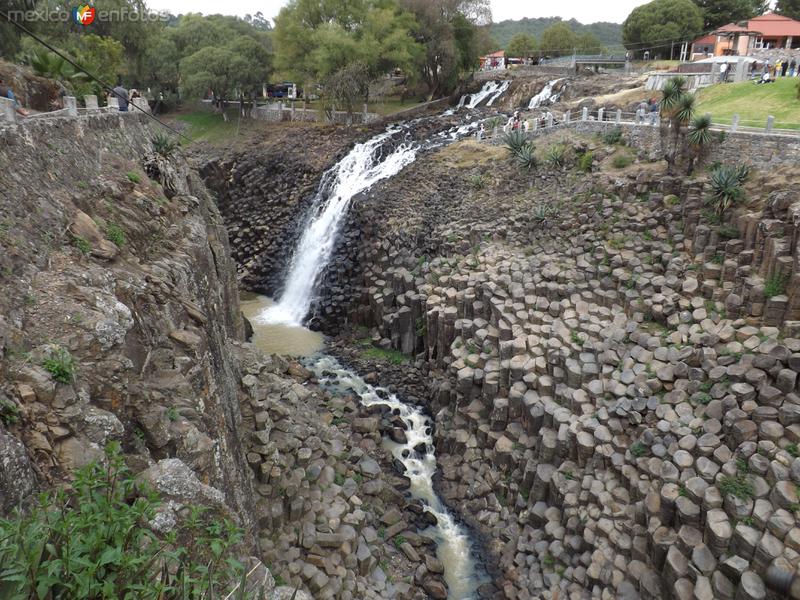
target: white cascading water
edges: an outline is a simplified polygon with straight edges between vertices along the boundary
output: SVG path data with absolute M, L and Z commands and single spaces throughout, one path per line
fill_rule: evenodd
M 489 99 L 486 104 L 487 107 L 492 105 L 508 88 L 511 83 L 510 79 L 505 81 L 503 81 Z
M 432 421 L 417 407 L 406 404 L 384 388 L 374 387 L 352 372 L 342 367 L 335 358 L 322 356 L 306 360 L 306 366 L 314 372 L 321 384 L 347 392 L 355 392 L 364 406 L 385 406 L 398 414 L 407 426 L 406 443 L 399 444 L 386 439 L 385 444 L 392 454 L 406 469 L 405 476 L 409 478 L 411 494 L 423 501 L 426 510 L 435 516 L 437 523 L 430 533 L 436 538 L 438 557 L 445 566 L 444 576 L 449 590 L 448 599 L 453 600 L 472 600 L 477 597 L 477 588 L 482 582 L 476 570 L 471 551 L 471 543 L 465 531 L 455 520 L 433 489 L 432 480 L 437 468 L 432 432 Z M 423 443 L 427 451 L 421 455 L 413 449 Z
M 532 97 L 528 105 L 528 109 L 534 109 L 539 107 L 546 103 L 550 104 L 555 103 L 559 99 L 561 92 L 553 92 L 555 85 L 561 81 L 561 79 L 556 79 L 548 82 L 539 93 Z
M 403 130 L 392 129 L 356 146 L 336 165 L 324 175 L 317 192 L 311 215 L 295 251 L 283 293 L 278 302 L 258 315 L 256 319 L 265 323 L 282 323 L 299 326 L 309 311 L 318 277 L 329 260 L 334 247 L 339 227 L 353 197 L 369 188 L 378 181 L 393 176 L 415 160 L 417 149 L 414 145 L 404 143 L 394 147 L 389 155 L 384 158 L 382 152 L 384 143 Z

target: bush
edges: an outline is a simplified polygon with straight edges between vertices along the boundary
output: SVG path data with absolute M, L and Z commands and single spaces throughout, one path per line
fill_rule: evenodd
M 592 151 L 587 151 L 580 155 L 577 163 L 577 167 L 579 171 L 586 172 L 591 172 L 594 158 Z
M 76 236 L 73 238 L 73 242 L 76 248 L 83 254 L 89 254 L 92 248 L 90 242 L 84 238 L 80 236 Z
M 545 155 L 545 160 L 547 164 L 554 168 L 562 168 L 566 163 L 566 158 L 567 148 L 561 144 L 554 144 L 549 147 Z
M 630 165 L 633 161 L 632 157 L 626 153 L 615 155 L 612 161 L 612 166 L 617 169 L 625 168 Z
M 19 420 L 19 408 L 15 403 L 0 397 L 0 421 L 6 426 L 16 424 Z
M 773 298 L 772 297 L 785 294 L 786 289 L 786 285 L 788 282 L 788 276 L 780 274 L 774 274 L 766 280 L 764 288 L 764 294 L 766 298 Z
M 126 237 L 123 229 L 115 224 L 109 223 L 106 228 L 106 237 L 113 243 L 117 246 L 121 248 L 125 245 L 126 241 Z
M 755 492 L 753 484 L 749 479 L 746 473 L 738 472 L 733 476 L 723 476 L 720 478 L 719 485 L 720 492 L 724 495 L 732 495 L 742 500 L 747 500 L 753 497 Z
M 619 144 L 623 142 L 623 132 L 621 127 L 616 127 L 602 135 L 603 142 L 607 145 L 615 145 Z
M 57 347 L 51 351 L 49 356 L 43 360 L 42 367 L 51 374 L 54 380 L 64 384 L 73 382 L 75 369 L 74 360 L 70 353 L 65 348 Z
M 468 177 L 468 181 L 471 187 L 477 190 L 480 190 L 484 188 L 486 184 L 486 177 L 480 173 L 476 173 L 478 174 L 473 174 Z
M 158 132 L 151 142 L 156 153 L 166 158 L 170 156 L 174 152 L 178 145 L 177 141 L 171 138 L 166 134 Z
M 161 501 L 156 493 L 136 490 L 135 479 L 125 466 L 118 444 L 110 444 L 107 449 L 108 467 L 94 463 L 77 472 L 72 491 L 60 490 L 43 494 L 28 515 L 17 512 L 6 520 L 0 520 L 0 597 L 19 599 L 104 599 L 185 600 L 217 597 L 241 580 L 244 569 L 230 554 L 233 546 L 241 541 L 241 532 L 227 520 L 217 521 L 208 518 L 205 509 L 192 507 L 181 531 L 190 542 L 189 548 L 179 545 L 174 533 L 161 540 L 144 525 L 155 516 Z
M 130 182 L 136 184 L 140 183 L 141 179 L 139 175 L 132 171 L 127 173 L 126 172 L 126 176 Z
M 742 198 L 744 193 L 742 185 L 749 175 L 749 167 L 745 165 L 721 165 L 710 172 L 710 177 L 711 195 L 709 202 L 713 207 L 716 214 L 721 219 L 727 210 Z

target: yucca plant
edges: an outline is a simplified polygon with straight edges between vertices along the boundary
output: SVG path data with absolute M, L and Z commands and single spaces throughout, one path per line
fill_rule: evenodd
M 712 123 L 711 116 L 707 114 L 700 116 L 694 117 L 690 124 L 687 136 L 688 148 L 688 159 L 687 174 L 691 175 L 694 170 L 696 162 L 702 158 L 711 142 L 711 127 Z
M 688 125 L 692 120 L 694 115 L 696 100 L 694 95 L 686 91 L 687 81 L 683 76 L 676 76 L 668 80 L 662 89 L 660 131 L 661 148 L 667 165 L 667 172 L 671 175 L 675 173 L 675 167 L 679 157 L 679 152 L 687 149 L 686 138 Z
M 743 169 L 739 166 L 722 165 L 712 171 L 710 175 L 711 195 L 709 201 L 713 206 L 715 212 L 718 218 L 722 219 L 723 215 L 737 202 L 743 197 L 743 193 L 742 184 L 747 176 L 749 169 Z
M 516 156 L 524 146 L 528 144 L 527 138 L 524 132 L 516 130 L 504 134 L 502 139 L 504 146 L 508 149 L 511 154 Z
M 521 168 L 531 170 L 537 166 L 537 160 L 535 156 L 535 149 L 534 145 L 530 143 L 525 143 L 515 155 L 517 161 Z
M 547 150 L 545 156 L 545 162 L 553 168 L 562 168 L 566 163 L 566 149 L 564 145 L 560 144 L 552 144 Z
M 155 136 L 151 142 L 156 153 L 166 158 L 170 156 L 174 152 L 178 145 L 177 142 L 166 134 L 159 132 Z

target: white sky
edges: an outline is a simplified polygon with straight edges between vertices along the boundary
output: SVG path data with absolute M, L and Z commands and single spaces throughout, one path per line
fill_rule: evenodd
M 496 22 L 508 19 L 520 19 L 524 17 L 544 17 L 559 16 L 566 20 L 574 18 L 583 23 L 590 23 L 599 21 L 622 22 L 634 7 L 645 3 L 649 0 L 614 0 L 610 2 L 599 2 L 595 0 L 561 0 L 557 3 L 545 2 L 541 0 L 491 0 L 493 19 Z M 190 12 L 200 12 L 204 14 L 226 14 L 242 16 L 262 12 L 266 18 L 273 19 L 287 0 L 227 0 L 223 2 L 216 0 L 147 0 L 148 6 L 154 10 L 168 10 L 174 14 Z

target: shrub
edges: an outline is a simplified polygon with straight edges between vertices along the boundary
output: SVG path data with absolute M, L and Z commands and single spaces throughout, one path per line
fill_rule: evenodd
M 136 184 L 140 183 L 141 180 L 140 175 L 132 171 L 127 173 L 126 172 L 126 176 L 130 182 Z
M 630 447 L 630 451 L 633 456 L 637 458 L 647 455 L 647 447 L 641 442 L 636 442 Z
M 74 377 L 75 367 L 74 360 L 70 353 L 65 349 L 60 347 L 57 347 L 51 351 L 49 356 L 43 360 L 42 367 L 51 374 L 54 380 L 64 384 L 72 383 Z
M 753 497 L 755 492 L 753 484 L 745 473 L 738 472 L 733 476 L 723 476 L 720 478 L 719 485 L 720 492 L 724 495 L 732 495 L 743 500 L 747 500 Z
M 178 544 L 174 532 L 161 541 L 144 525 L 155 516 L 160 503 L 158 494 L 145 490 L 137 493 L 135 479 L 125 465 L 118 444 L 110 444 L 107 449 L 108 467 L 94 463 L 77 472 L 72 491 L 60 490 L 44 494 L 28 514 L 16 513 L 6 520 L 0 520 L 0 597 L 22 599 L 64 598 L 123 599 L 131 598 L 185 600 L 217 597 L 244 579 L 242 565 L 231 556 L 231 550 L 241 539 L 241 532 L 228 521 L 209 519 L 204 508 L 191 507 L 181 532 L 190 543 L 188 548 Z
M 722 165 L 712 170 L 710 176 L 711 195 L 709 202 L 713 207 L 720 220 L 725 213 L 729 209 L 743 197 L 743 193 L 742 185 L 749 175 L 749 167 L 745 165 Z
M 75 236 L 73 239 L 73 243 L 75 246 L 81 253 L 86 254 L 90 253 L 92 248 L 88 240 L 80 236 Z
M 632 164 L 633 160 L 631 156 L 625 153 L 615 155 L 612 161 L 612 166 L 617 169 L 621 169 L 626 167 Z
M 6 426 L 13 425 L 19 421 L 19 408 L 14 402 L 1 398 L 0 399 L 0 421 Z
M 535 154 L 535 149 L 532 143 L 526 143 L 516 154 L 516 159 L 521 168 L 530 170 L 536 167 L 538 163 Z
M 126 237 L 123 229 L 117 225 L 112 223 L 108 223 L 106 230 L 106 237 L 117 246 L 121 248 L 125 245 L 126 241 Z
M 735 239 L 739 236 L 739 232 L 737 228 L 731 225 L 720 225 L 716 230 L 718 235 L 722 238 L 728 240 Z
M 178 145 L 177 141 L 171 138 L 166 133 L 157 133 L 151 142 L 156 153 L 166 158 L 170 156 L 174 152 Z
M 764 294 L 766 298 L 772 298 L 772 297 L 785 294 L 786 289 L 786 285 L 788 282 L 788 276 L 775 273 L 766 280 L 764 288 Z
M 562 168 L 566 162 L 566 147 L 561 144 L 554 144 L 549 147 L 545 155 L 545 160 L 547 164 L 554 168 Z
M 594 158 L 592 151 L 587 151 L 580 155 L 577 163 L 577 167 L 579 171 L 585 172 L 589 172 L 592 170 L 592 166 Z
M 476 190 L 480 190 L 484 188 L 486 184 L 487 178 L 481 173 L 469 175 L 468 181 L 469 185 Z
M 371 347 L 362 352 L 362 357 L 366 359 L 387 362 L 397 365 L 407 363 L 407 357 L 401 352 L 394 350 L 384 350 L 379 348 Z
M 602 135 L 602 141 L 607 145 L 615 145 L 620 144 L 623 140 L 623 132 L 621 127 L 615 127 Z

